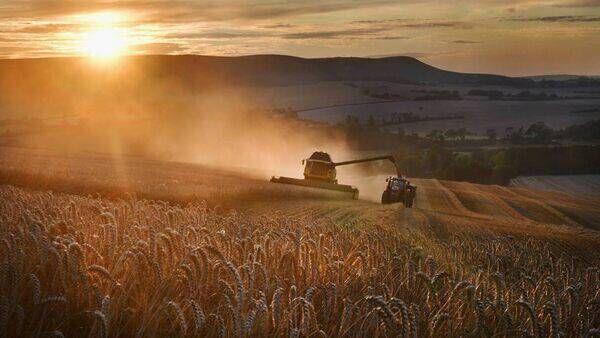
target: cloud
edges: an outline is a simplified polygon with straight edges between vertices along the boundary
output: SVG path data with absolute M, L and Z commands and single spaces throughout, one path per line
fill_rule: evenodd
M 168 54 L 182 52 L 186 50 L 182 45 L 175 43 L 170 43 L 156 42 L 154 43 L 148 43 L 135 45 L 130 47 L 133 51 L 141 53 L 150 54 Z
M 470 28 L 473 26 L 465 22 L 455 21 L 431 21 L 427 22 L 409 23 L 399 25 L 398 27 L 409 28 L 418 28 L 416 29 L 425 28 Z
M 600 7 L 600 0 L 575 0 L 571 1 L 568 1 L 564 3 L 560 3 L 553 5 L 556 7 L 577 8 L 584 7 Z
M 364 57 L 373 58 L 381 58 L 402 57 L 423 58 L 433 55 L 431 53 L 413 52 L 408 52 L 404 53 L 394 53 L 388 54 L 368 55 Z
M 127 31 L 132 53 L 200 53 L 221 54 L 282 53 L 313 57 L 335 55 L 381 54 L 400 47 L 419 52 L 412 56 L 432 57 L 432 52 L 444 49 L 466 50 L 473 55 L 497 53 L 491 49 L 503 50 L 481 38 L 501 30 L 514 28 L 514 21 L 527 25 L 543 25 L 544 31 L 526 31 L 501 37 L 498 41 L 511 48 L 517 45 L 532 50 L 551 48 L 561 42 L 565 35 L 553 36 L 571 22 L 577 32 L 573 37 L 572 49 L 592 60 L 597 50 L 590 42 L 598 32 L 600 15 L 594 7 L 600 6 L 600 0 L 466 0 L 441 2 L 437 0 L 285 0 L 174 0 L 0 0 L 0 46 L 15 45 L 1 54 L 25 57 L 40 54 L 73 55 L 83 36 L 82 30 L 94 29 L 93 20 L 84 15 L 102 11 L 118 12 L 119 19 L 114 25 Z M 465 16 L 460 10 L 465 5 L 477 3 L 477 10 Z M 527 41 L 540 35 L 539 46 L 528 46 Z M 496 60 L 518 58 L 511 55 Z M 477 36 L 467 29 L 477 29 Z
M 407 56 L 415 58 L 421 58 L 428 57 L 432 55 L 432 53 L 414 52 L 408 52 L 410 53 L 405 53 L 401 56 Z
M 467 22 L 461 21 L 450 21 L 432 20 L 428 19 L 424 20 L 396 19 L 387 19 L 383 20 L 359 20 L 351 22 L 355 24 L 366 25 L 375 25 L 388 27 L 389 29 L 396 28 L 428 29 L 433 28 L 472 28 L 472 24 Z
M 406 56 L 415 58 L 420 59 L 435 57 L 446 55 L 457 55 L 457 52 L 453 51 L 446 51 L 441 50 L 433 52 L 411 52 L 393 53 L 389 54 L 369 55 L 364 57 L 378 58 L 393 57 L 397 57 Z
M 358 20 L 352 21 L 352 23 L 357 24 L 377 24 L 393 22 L 400 20 L 402 19 L 393 19 L 391 20 Z
M 290 33 L 281 35 L 282 38 L 287 39 L 327 39 L 361 37 L 367 36 L 389 30 L 386 28 L 354 28 L 356 29 L 337 30 L 315 31 L 294 33 Z
M 62 23 L 53 23 L 49 24 L 28 24 L 18 28 L 11 32 L 23 33 L 44 34 L 50 33 L 54 33 L 68 31 L 81 31 L 81 25 Z
M 245 30 L 214 30 L 212 31 L 190 32 L 181 32 L 171 33 L 164 36 L 165 38 L 170 39 L 225 39 L 248 38 L 253 38 L 270 37 L 275 35 L 270 32 L 259 31 Z
M 290 40 L 313 39 L 335 39 L 342 38 L 363 39 L 386 40 L 393 40 L 408 39 L 409 37 L 402 35 L 385 35 L 381 36 L 376 34 L 387 31 L 387 28 L 352 28 L 354 29 L 330 30 L 321 30 L 294 32 L 287 33 L 269 30 L 270 31 L 256 30 L 234 30 L 212 31 L 194 32 L 190 33 L 186 32 L 171 33 L 164 36 L 165 39 L 218 39 L 222 40 L 227 39 L 272 38 L 278 38 Z
M 408 39 L 411 38 L 406 36 L 402 36 L 396 35 L 397 36 L 392 35 L 390 36 L 383 36 L 373 37 L 373 39 L 382 40 L 401 40 Z
M 0 45 L 0 54 L 4 54 L 3 55 L 16 52 L 30 52 L 38 50 L 38 48 L 36 47 L 27 46 L 15 45 Z
M 287 28 L 291 28 L 296 26 L 291 24 L 287 24 L 277 23 L 279 24 L 267 25 L 261 26 L 261 28 L 272 29 Z
M 207 18 L 217 20 L 243 19 L 250 20 L 257 20 L 279 18 L 314 14 L 318 14 L 377 7 L 397 3 L 392 0 L 359 1 L 349 0 L 344 0 L 322 1 L 318 2 L 309 0 L 303 0 L 279 2 L 243 1 L 238 0 L 225 2 L 221 1 L 215 1 L 213 10 L 206 6 L 200 6 L 200 8 L 192 8 L 200 15 L 205 12 Z
M 160 0 L 149 1 L 133 0 L 118 1 L 114 0 L 88 0 L 84 1 L 62 0 L 49 1 L 45 0 L 24 1 L 18 0 L 4 0 L 4 4 L 0 6 L 0 17 L 8 18 L 23 17 L 45 17 L 58 16 L 105 10 L 130 11 L 138 13 L 143 12 L 153 16 L 155 20 L 174 22 L 187 22 L 241 20 L 257 20 L 279 18 L 312 14 L 328 13 L 348 10 L 378 7 L 397 3 L 393 0 L 375 0 L 371 1 L 337 0 L 324 1 L 298 0 L 291 2 L 280 2 L 253 0 L 240 0 L 226 1 L 216 0 L 186 1 L 176 0 L 172 1 Z
M 600 17 L 596 16 L 572 15 L 564 15 L 560 16 L 555 16 L 533 17 L 510 18 L 506 19 L 510 21 L 529 22 L 568 22 L 572 23 L 581 22 L 600 22 Z
M 453 40 L 455 41 L 451 41 L 451 43 L 460 44 L 478 44 L 483 42 L 481 41 L 463 40 Z

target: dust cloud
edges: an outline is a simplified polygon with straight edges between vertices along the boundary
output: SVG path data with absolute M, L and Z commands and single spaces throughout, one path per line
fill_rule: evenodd
M 341 171 L 341 175 L 340 182 L 352 185 L 359 189 L 359 199 L 380 203 L 382 194 L 386 187 L 386 178 L 391 175 L 380 174 L 378 175 L 366 176 L 362 175 L 354 169 L 348 169 Z M 347 174 L 346 171 L 356 172 L 352 174 Z M 339 170 L 337 174 L 340 174 Z
M 350 150 L 346 144 L 347 135 L 337 129 L 281 116 L 276 116 L 270 111 L 273 107 L 250 86 L 215 86 L 195 88 L 168 80 L 145 81 L 140 77 L 130 81 L 132 72 L 120 74 L 103 75 L 102 80 L 89 85 L 81 81 L 81 89 L 68 85 L 40 81 L 40 85 L 29 83 L 14 87 L 2 86 L 8 90 L 0 96 L 0 111 L 9 111 L 13 121 L 8 130 L 0 139 L 3 145 L 48 149 L 63 154 L 98 153 L 107 154 L 120 158 L 127 156 L 195 163 L 213 167 L 223 168 L 264 180 L 273 175 L 302 177 L 303 169 L 301 160 L 318 150 L 329 152 L 335 162 L 382 154 L 366 154 Z M 372 176 L 366 178 L 363 164 L 338 168 L 338 183 L 356 185 L 361 191 L 361 198 L 378 202 L 385 183 L 384 177 Z
M 280 175 L 300 177 L 303 169 L 300 161 L 316 150 L 327 151 L 340 157 L 346 157 L 349 152 L 345 143 L 344 135 L 330 128 L 309 127 L 302 121 L 273 116 L 268 109 L 248 96 L 248 91 L 242 90 L 235 91 L 229 90 L 224 93 L 218 92 L 191 97 L 190 102 L 185 111 L 161 113 L 155 121 L 162 121 L 158 133 L 160 137 L 154 138 L 152 147 L 167 153 L 171 160 L 197 163 L 241 171 L 251 175 L 266 178 L 272 175 Z
M 234 95 L 230 92 L 226 98 L 221 92 L 195 99 L 194 112 L 187 113 L 185 118 L 180 121 L 174 120 L 173 133 L 178 145 L 176 159 L 188 162 L 202 163 L 240 171 L 265 179 L 273 175 L 303 178 L 303 166 L 300 161 L 317 150 L 326 151 L 331 155 L 334 162 L 350 160 L 387 154 L 379 152 L 361 152 L 352 150 L 347 146 L 346 137 L 351 137 L 335 129 L 307 127 L 305 123 L 294 119 L 274 118 L 258 107 L 264 106 L 264 102 L 257 102 L 246 92 L 240 90 Z M 385 159 L 377 162 L 350 165 L 337 167 L 338 183 L 356 186 L 360 190 L 360 199 L 378 202 L 386 185 L 385 178 L 395 173 L 395 166 Z M 257 107 L 251 110 L 247 107 Z

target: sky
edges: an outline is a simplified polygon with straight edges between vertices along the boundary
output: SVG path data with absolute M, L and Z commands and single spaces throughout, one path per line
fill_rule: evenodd
M 284 54 L 310 58 L 340 56 L 375 57 L 409 55 L 440 68 L 464 72 L 493 73 L 513 76 L 551 74 L 600 75 L 600 0 L 517 0 L 513 1 L 491 0 L 319 0 L 288 0 L 174 1 L 46 0 L 42 1 L 0 0 L 0 58 L 22 58 L 64 56 L 110 56 L 130 54 L 193 54 L 230 56 L 254 54 Z

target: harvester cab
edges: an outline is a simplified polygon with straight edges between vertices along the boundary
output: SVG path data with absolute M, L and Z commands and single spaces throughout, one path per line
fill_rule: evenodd
M 301 162 L 304 166 L 304 178 L 308 180 L 313 179 L 320 180 L 332 183 L 337 184 L 335 163 L 333 163 L 329 154 L 324 152 L 315 152 L 307 159 L 305 159 Z

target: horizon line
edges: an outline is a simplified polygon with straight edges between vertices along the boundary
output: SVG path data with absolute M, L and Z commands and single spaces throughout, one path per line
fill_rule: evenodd
M 479 74 L 494 75 L 512 78 L 530 78 L 548 76 L 570 76 L 584 78 L 593 78 L 600 77 L 600 74 L 588 75 L 565 73 L 548 73 L 529 75 L 521 75 L 515 76 L 496 73 L 478 73 L 458 71 L 445 69 L 422 60 L 415 56 L 399 54 L 395 55 L 390 55 L 348 56 L 309 57 L 286 54 L 266 54 L 251 54 L 229 55 L 193 54 L 128 54 L 120 55 L 119 58 L 155 57 L 201 57 L 224 58 L 237 58 L 257 56 L 269 57 L 284 57 L 308 60 L 341 59 L 358 59 L 375 60 L 401 58 L 407 58 L 416 60 L 427 65 L 441 70 L 465 74 Z M 62 59 L 81 59 L 79 60 L 92 59 L 88 56 L 82 55 L 55 55 L 57 56 L 9 57 L 0 57 L 0 62 L 9 61 L 39 60 Z

